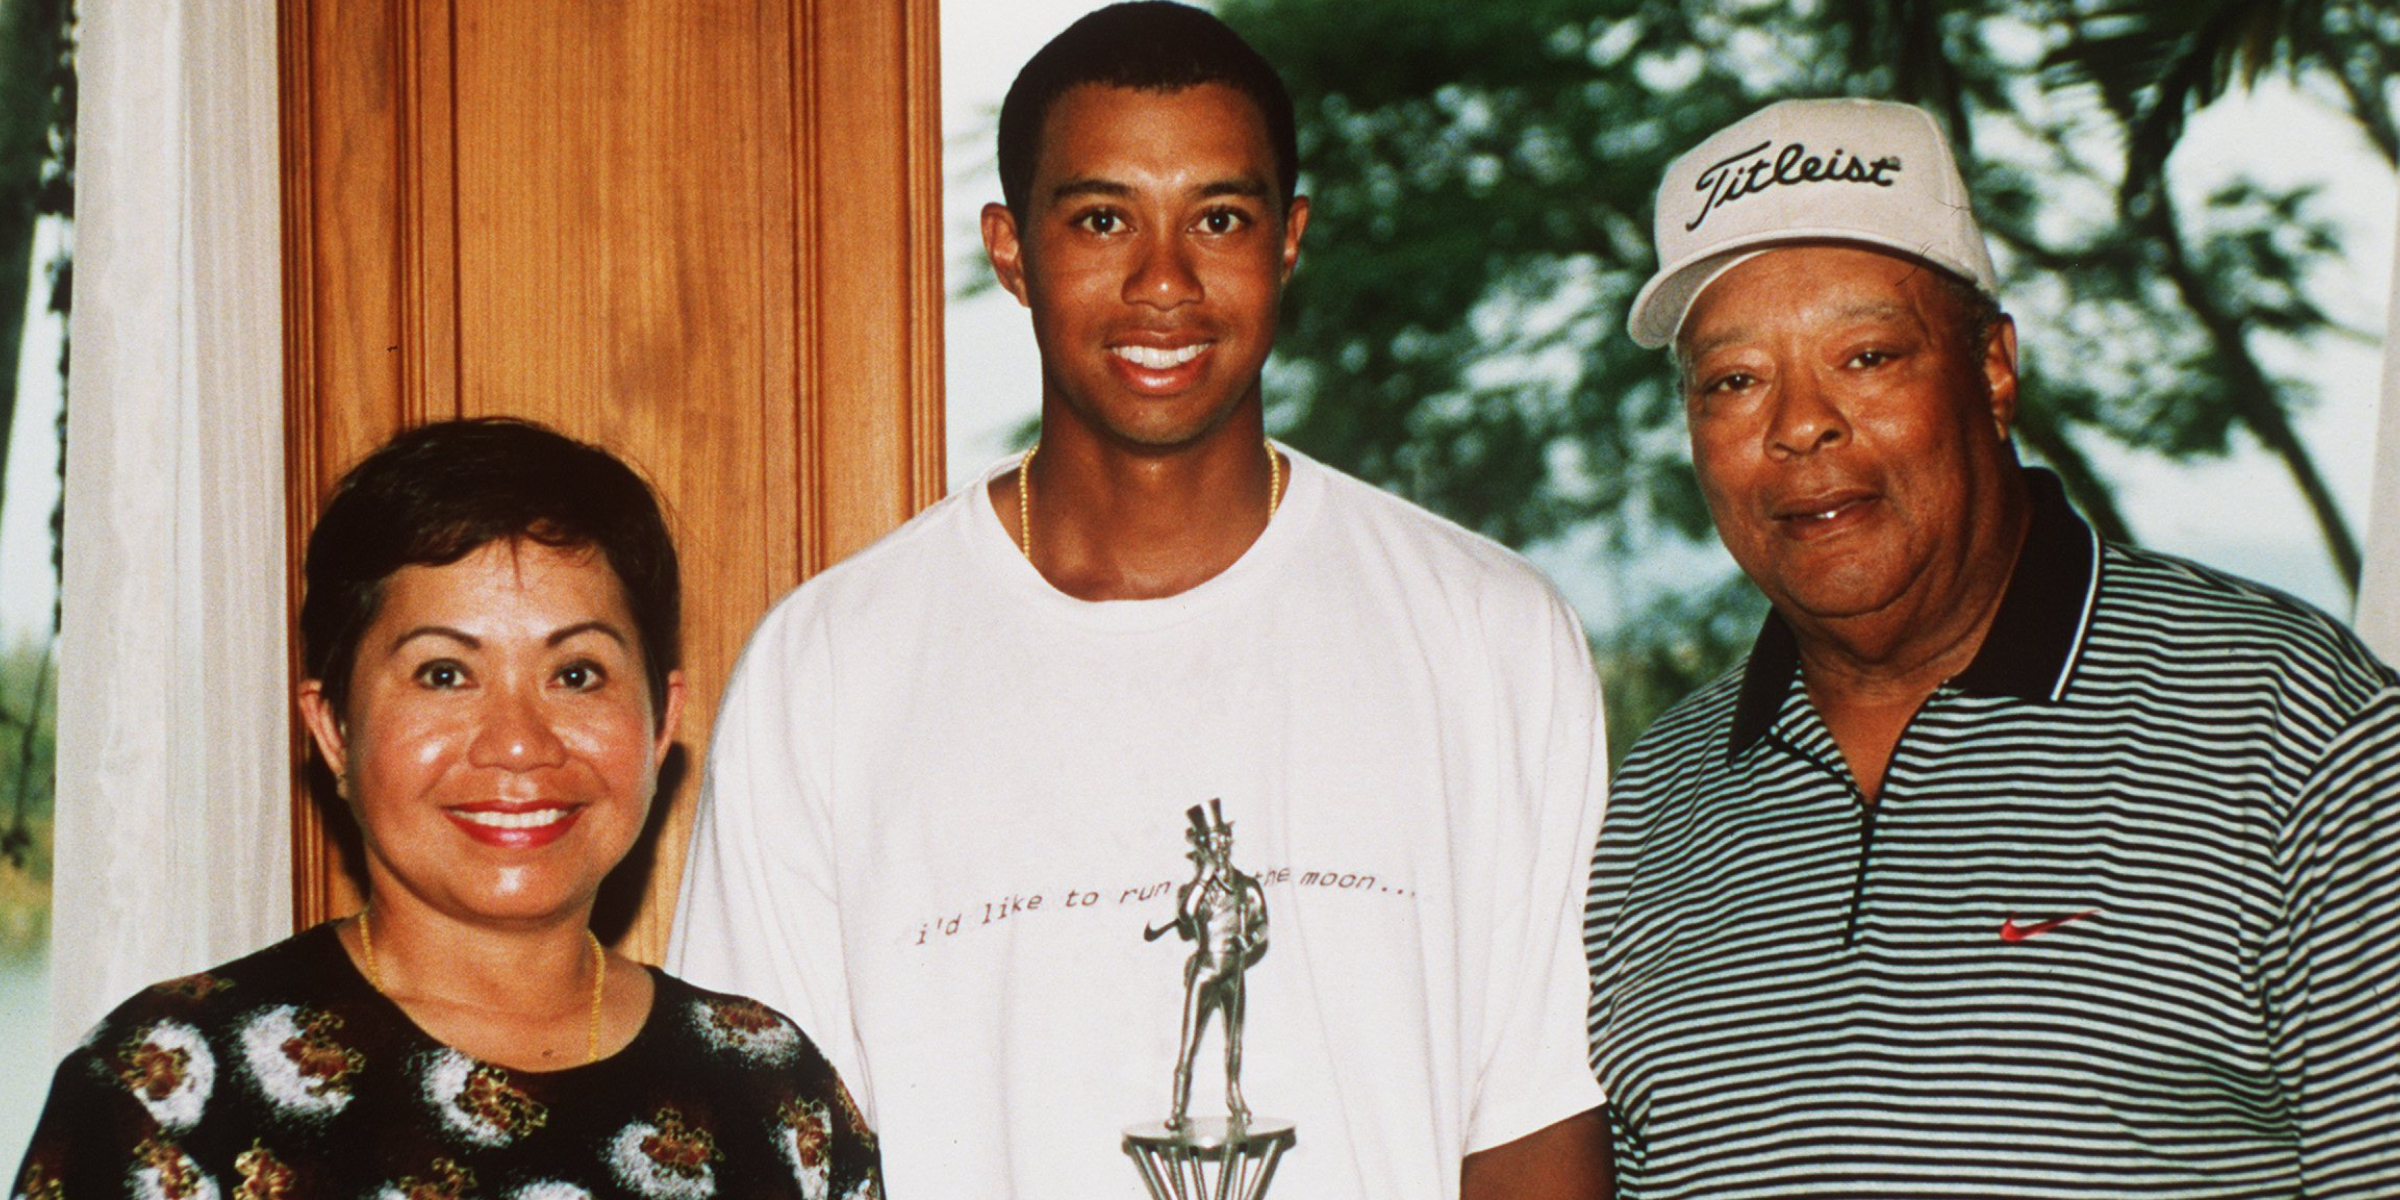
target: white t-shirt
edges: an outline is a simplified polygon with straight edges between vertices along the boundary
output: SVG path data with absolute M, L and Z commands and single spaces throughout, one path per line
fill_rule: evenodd
M 1257 1119 L 1287 1118 L 1298 1131 L 1271 1188 L 1283 1200 L 1454 1198 L 1462 1155 L 1512 1140 L 1603 1102 L 1586 1064 L 1580 902 L 1603 802 L 1602 714 L 1582 629 L 1545 580 L 1510 551 L 1294 453 L 1287 498 L 1260 539 L 1221 575 L 1170 599 L 1092 603 L 1058 593 L 1022 558 L 978 481 L 785 598 L 760 626 L 736 671 L 718 722 L 669 964 L 694 983 L 755 995 L 798 1019 L 842 1071 L 881 1134 L 888 1191 L 901 1197 L 1139 1200 L 1146 1192 L 1120 1144 L 1126 1128 L 1167 1116 L 1190 942 L 1143 933 L 1174 919 L 1177 889 L 1192 878 L 1186 810 L 1216 798 L 1233 830 L 1232 863 L 1263 885 L 1269 947 L 1249 970 L 1242 1089 Z M 1211 1025 L 1199 1053 L 1192 1116 L 1223 1114 L 1221 1027 Z

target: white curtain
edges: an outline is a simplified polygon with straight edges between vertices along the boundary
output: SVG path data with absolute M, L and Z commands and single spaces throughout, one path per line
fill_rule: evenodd
M 2400 664 L 2400 238 L 2396 238 L 2390 305 L 2388 309 L 2373 481 L 2364 549 L 2361 587 L 2354 628 L 2385 662 Z
M 86 0 L 81 21 L 78 212 L 71 352 L 52 965 L 53 1042 L 59 1050 L 136 987 L 245 953 L 287 932 L 290 918 L 276 40 L 274 0 Z
M 2383 358 L 2374 472 L 2364 548 L 2360 595 L 2353 624 L 2359 635 L 2388 663 L 2400 663 L 2400 238 L 2396 238 Z

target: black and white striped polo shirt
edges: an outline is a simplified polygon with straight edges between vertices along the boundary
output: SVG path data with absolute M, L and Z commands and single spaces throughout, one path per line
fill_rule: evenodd
M 2046 474 L 2034 472 L 2035 521 L 2001 607 L 1974 663 L 1927 700 L 1896 748 L 1876 806 L 1864 808 L 1836 745 L 1804 696 L 1790 629 L 1771 616 L 1744 671 L 1717 681 L 1658 720 L 1617 775 L 1593 871 L 1584 932 L 1595 986 L 1592 1057 L 1616 1126 L 1621 1195 L 1631 1197 L 1863 1195 L 2194 1197 L 2400 1197 L 2400 694 L 2392 674 L 2332 620 L 2292 600 L 2177 559 L 2099 543 Z

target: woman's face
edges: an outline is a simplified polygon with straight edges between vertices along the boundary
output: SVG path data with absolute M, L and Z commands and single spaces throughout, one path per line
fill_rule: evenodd
M 380 905 L 426 906 L 452 918 L 487 925 L 583 919 L 605 874 L 628 852 L 644 824 L 659 762 L 674 733 L 683 688 L 680 673 L 669 676 L 662 720 L 647 689 L 639 640 L 621 583 L 600 552 L 519 540 L 490 542 L 451 565 L 403 567 L 385 580 L 380 609 L 357 645 L 346 712 L 334 713 L 314 679 L 300 689 L 303 715 L 363 829 L 371 885 Z

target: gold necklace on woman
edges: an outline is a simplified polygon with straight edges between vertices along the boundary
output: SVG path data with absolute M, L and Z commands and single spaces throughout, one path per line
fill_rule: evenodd
M 1030 466 L 1041 444 L 1037 440 L 1022 456 L 1018 473 L 1019 541 L 1021 553 L 1029 563 L 1032 559 L 1032 534 L 1030 518 L 1031 498 Z M 1280 460 L 1270 441 L 1264 441 L 1270 472 L 1270 495 L 1269 518 L 1270 522 L 1278 510 L 1283 492 L 1282 470 Z
M 587 1031 L 587 1065 L 598 1060 L 599 1041 L 602 1007 L 605 991 L 606 964 L 604 951 L 596 936 L 587 928 L 585 932 L 590 948 L 595 978 L 591 999 Z M 369 910 L 363 908 L 356 919 L 367 978 L 376 991 L 387 995 L 382 984 L 372 938 Z

